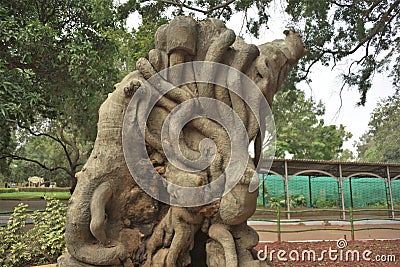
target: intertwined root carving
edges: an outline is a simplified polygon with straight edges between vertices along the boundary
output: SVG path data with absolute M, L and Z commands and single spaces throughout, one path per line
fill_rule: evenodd
M 79 175 L 77 187 L 70 201 L 67 217 L 66 238 L 68 253 L 59 259 L 58 266 L 188 266 L 192 261 L 191 249 L 201 241 L 195 239 L 196 232 L 202 231 L 207 237 L 203 244 L 206 254 L 198 265 L 215 267 L 224 266 L 262 266 L 261 262 L 254 259 L 253 247 L 258 243 L 258 234 L 247 225 L 247 219 L 254 213 L 258 192 L 249 192 L 248 188 L 256 174 L 256 166 L 261 152 L 260 127 L 256 118 L 260 114 L 254 114 L 247 104 L 236 94 L 226 88 L 237 86 L 246 94 L 246 88 L 241 87 L 240 77 L 233 73 L 225 87 L 202 83 L 190 83 L 176 87 L 161 97 L 151 112 L 146 127 L 145 139 L 148 156 L 156 171 L 168 181 L 181 186 L 194 187 L 205 185 L 214 181 L 223 174 L 230 157 L 230 143 L 228 134 L 222 126 L 208 118 L 198 118 L 191 121 L 183 128 L 179 141 L 180 152 L 188 159 L 194 160 L 200 157 L 199 144 L 205 137 L 213 140 L 216 145 L 215 159 L 208 168 L 198 173 L 185 172 L 172 165 L 165 156 L 161 140 L 161 128 L 169 113 L 176 107 L 187 100 L 202 97 L 217 99 L 233 109 L 245 126 L 250 141 L 255 140 L 255 159 L 249 157 L 244 175 L 232 190 L 209 205 L 192 208 L 167 206 L 154 200 L 141 190 L 132 177 L 125 162 L 122 146 L 122 127 L 124 116 L 131 98 L 137 94 L 138 88 L 159 71 L 181 63 L 195 61 L 209 61 L 229 65 L 242 72 L 255 82 L 270 105 L 274 96 L 291 68 L 306 52 L 299 34 L 292 31 L 285 31 L 286 38 L 257 46 L 247 44 L 239 38 L 219 20 L 213 19 L 197 22 L 188 17 L 177 17 L 168 25 L 161 26 L 155 36 L 156 48 L 150 51 L 148 59 L 138 59 L 137 70 L 131 73 L 115 86 L 115 90 L 102 105 L 99 111 L 98 133 L 92 154 Z M 168 73 L 168 79 L 161 81 L 165 85 L 175 84 L 183 73 L 177 71 Z M 205 74 L 214 76 L 214 69 L 203 69 Z M 145 103 L 147 98 L 145 94 L 139 98 Z M 150 85 L 156 89 L 160 85 Z

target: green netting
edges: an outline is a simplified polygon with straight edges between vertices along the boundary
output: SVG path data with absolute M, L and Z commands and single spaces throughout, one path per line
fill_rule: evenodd
M 310 207 L 310 190 L 309 186 L 308 177 L 301 176 L 297 176 L 289 180 L 289 197 L 293 199 L 295 198 L 304 197 L 306 206 Z M 292 206 L 294 205 L 297 206 L 293 203 Z M 312 194 L 312 189 L 311 192 Z
M 392 192 L 393 200 L 395 208 L 399 209 L 400 207 L 400 180 L 395 180 L 391 182 L 392 188 Z
M 307 207 L 328 208 L 334 207 L 338 207 L 340 202 L 339 201 L 340 199 L 338 187 L 339 185 L 337 180 L 331 177 L 296 176 L 289 180 L 289 196 L 298 196 L 303 195 L 306 199 Z
M 264 186 L 266 194 L 265 202 L 266 206 L 269 206 L 269 201 L 270 203 L 271 198 L 278 199 L 280 200 L 285 199 L 285 183 L 283 179 L 275 175 L 260 175 L 261 181 L 262 181 L 264 176 Z M 263 205 L 263 183 L 261 183 L 259 188 L 258 205 Z
M 341 196 L 339 188 L 339 183 L 335 178 L 331 177 L 297 176 L 289 179 L 289 195 L 292 207 L 301 206 L 320 208 L 330 208 L 341 207 Z M 386 208 L 389 201 L 389 190 L 384 180 L 374 177 L 362 178 L 354 177 L 350 179 L 344 179 L 343 185 L 344 187 L 344 193 L 345 207 L 364 208 Z M 261 178 L 264 177 L 264 187 L 266 192 L 265 205 L 270 207 L 272 202 L 281 203 L 282 207 L 285 203 L 285 183 L 283 179 L 275 175 L 262 175 Z M 393 199 L 396 205 L 400 207 L 400 180 L 396 180 L 392 182 L 392 189 Z M 258 204 L 263 206 L 262 183 L 260 186 Z
M 344 188 L 345 206 L 347 208 L 353 206 L 354 208 L 373 207 L 382 208 L 386 208 L 388 199 L 387 200 L 386 183 L 382 179 L 376 178 L 353 178 L 349 179 L 345 179 L 343 183 Z M 352 197 L 351 199 L 350 190 L 352 191 Z M 353 205 L 351 205 L 351 201 L 353 201 Z M 350 186 L 350 181 L 351 183 L 351 189 Z

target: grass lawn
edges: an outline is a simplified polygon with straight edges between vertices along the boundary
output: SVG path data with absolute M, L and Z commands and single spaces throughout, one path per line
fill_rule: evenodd
M 8 200 L 29 199 L 43 199 L 45 195 L 46 196 L 51 197 L 57 199 L 65 200 L 69 199 L 71 195 L 70 194 L 69 192 L 12 192 L 10 193 L 0 193 L 0 200 Z

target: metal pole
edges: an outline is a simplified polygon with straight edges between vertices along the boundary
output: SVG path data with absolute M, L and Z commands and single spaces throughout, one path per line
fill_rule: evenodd
M 345 220 L 345 205 L 344 188 L 343 184 L 342 167 L 340 163 L 339 166 L 339 181 L 341 193 L 342 212 L 342 216 L 343 218 L 341 219 Z
M 265 174 L 263 174 L 262 177 L 263 181 L 262 182 L 262 193 L 263 205 L 264 209 L 266 205 L 265 200 Z
M 281 240 L 281 214 L 280 207 L 278 204 L 277 209 L 277 234 L 278 242 L 282 241 Z
M 287 219 L 290 220 L 290 205 L 289 192 L 289 188 L 288 181 L 289 183 L 288 174 L 288 167 L 287 160 L 285 160 L 285 187 L 287 210 L 288 211 L 287 215 Z
M 354 208 L 353 201 L 352 186 L 352 178 L 349 178 L 349 183 L 350 193 L 351 207 L 352 208 Z
M 354 224 L 353 209 L 351 208 L 349 208 L 350 218 L 351 235 L 351 240 L 354 241 L 355 239 L 355 233 Z
M 392 190 L 391 181 L 389 166 L 385 166 L 387 167 L 386 171 L 387 171 L 388 184 L 389 190 L 390 201 L 391 209 L 391 218 L 394 218 L 395 217 L 394 210 L 394 206 Z
M 311 208 L 312 206 L 312 194 L 311 179 L 309 174 L 308 179 L 309 192 L 310 206 Z

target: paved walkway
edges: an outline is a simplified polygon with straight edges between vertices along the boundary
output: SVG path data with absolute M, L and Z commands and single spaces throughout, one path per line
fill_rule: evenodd
M 370 220 L 372 221 L 355 222 L 355 229 L 381 227 L 396 228 L 399 230 L 391 230 L 385 229 L 379 230 L 357 231 L 355 233 L 355 240 L 382 239 L 400 239 L 400 223 L 395 221 L 375 220 Z M 295 233 L 282 233 L 281 240 L 284 241 L 306 241 L 337 240 L 343 238 L 347 240 L 351 240 L 351 235 L 350 231 L 330 230 L 318 230 L 320 231 L 315 231 Z M 325 221 L 319 221 L 307 222 L 299 224 L 298 222 L 294 221 L 282 223 L 281 230 L 302 230 L 314 228 L 320 228 L 325 229 L 336 228 L 345 230 L 350 229 L 349 222 L 331 221 L 333 222 Z M 256 230 L 277 230 L 277 223 L 260 221 L 249 221 L 248 224 Z M 260 242 L 270 242 L 277 241 L 277 233 L 262 232 L 258 232 L 260 237 Z M 39 266 L 42 267 L 54 267 L 57 265 L 51 265 Z
M 292 233 L 281 233 L 281 241 L 307 241 L 336 240 L 343 238 L 351 241 L 351 232 L 345 230 L 350 230 L 350 226 L 349 222 L 343 222 L 315 221 L 313 222 L 307 222 L 303 223 L 293 222 L 286 222 L 281 224 L 281 230 L 309 230 L 313 228 L 318 228 L 323 230 L 312 231 Z M 354 222 L 355 229 L 366 228 L 394 228 L 398 230 L 380 229 L 376 229 L 355 231 L 355 240 L 380 239 L 400 239 L 400 222 L 398 221 L 370 220 L 372 221 Z M 277 230 L 277 225 L 271 222 L 249 221 L 248 224 L 256 230 Z M 270 242 L 277 241 L 278 238 L 277 233 L 267 232 L 258 232 L 260 237 L 260 242 Z

